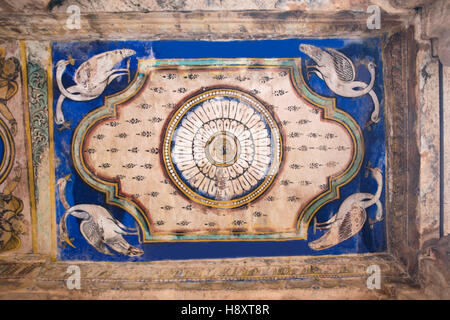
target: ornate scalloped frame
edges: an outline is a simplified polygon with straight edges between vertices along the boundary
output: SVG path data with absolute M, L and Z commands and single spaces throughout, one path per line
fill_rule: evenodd
M 286 58 L 284 59 L 163 59 L 139 60 L 138 67 L 134 80 L 123 91 L 105 98 L 104 105 L 92 111 L 83 118 L 75 130 L 72 142 L 72 156 L 75 169 L 86 184 L 106 194 L 106 202 L 120 207 L 127 211 L 135 218 L 141 229 L 141 241 L 146 242 L 162 241 L 241 240 L 285 240 L 306 239 L 308 226 L 317 211 L 325 204 L 340 197 L 340 187 L 350 182 L 360 169 L 363 161 L 364 151 L 364 142 L 361 130 L 354 119 L 347 113 L 337 108 L 335 99 L 321 96 L 311 90 L 306 84 L 302 76 L 300 58 Z M 181 67 L 220 67 L 266 68 L 277 67 L 288 68 L 290 72 L 290 80 L 299 95 L 307 101 L 323 110 L 323 118 L 340 123 L 349 133 L 353 141 L 353 155 L 349 166 L 339 176 L 329 177 L 329 188 L 309 203 L 298 215 L 297 233 L 279 233 L 259 235 L 203 235 L 199 236 L 181 235 L 168 236 L 163 237 L 151 234 L 147 217 L 141 208 L 131 200 L 119 195 L 119 184 L 101 180 L 88 170 L 84 163 L 82 152 L 82 148 L 86 134 L 95 123 L 106 118 L 116 116 L 118 105 L 134 97 L 142 88 L 152 70 L 160 68 L 170 69 Z

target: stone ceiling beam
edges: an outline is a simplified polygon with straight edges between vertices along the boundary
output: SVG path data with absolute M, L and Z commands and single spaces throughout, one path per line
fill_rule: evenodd
M 342 0 L 338 1 L 328 0 L 318 0 L 314 1 L 306 0 L 249 0 L 245 1 L 237 0 L 94 0 L 3 0 L 0 6 L 0 12 L 8 12 L 35 13 L 40 12 L 65 13 L 69 5 L 77 5 L 83 13 L 116 12 L 140 12 L 163 11 L 196 11 L 201 10 L 206 11 L 217 10 L 221 11 L 228 10 L 297 10 L 315 12 L 321 12 L 358 11 L 362 12 L 367 10 L 370 5 L 377 5 L 383 10 L 390 13 L 397 13 L 401 10 L 414 8 L 426 2 L 430 3 L 430 0 Z
M 34 14 L 0 13 L 0 39 L 45 40 L 81 40 L 104 39 L 220 39 L 224 40 L 233 38 L 246 39 L 300 37 L 341 36 L 339 37 L 378 36 L 404 24 L 410 15 L 397 15 L 381 14 L 381 29 L 368 30 L 366 22 L 369 15 L 364 12 L 315 13 L 309 13 L 301 11 L 210 11 L 208 12 L 161 12 L 139 13 L 134 12 L 124 13 L 95 13 L 81 14 L 81 28 L 76 30 L 68 29 L 66 23 L 69 15 L 64 13 L 38 13 Z

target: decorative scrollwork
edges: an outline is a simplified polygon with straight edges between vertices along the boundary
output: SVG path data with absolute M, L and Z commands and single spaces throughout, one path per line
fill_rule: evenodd
M 33 167 L 35 176 L 37 176 L 37 169 L 41 162 L 42 155 L 49 143 L 48 120 L 48 90 L 47 75 L 45 70 L 34 56 L 30 55 L 28 58 L 27 66 L 28 74 L 28 82 L 30 122 Z

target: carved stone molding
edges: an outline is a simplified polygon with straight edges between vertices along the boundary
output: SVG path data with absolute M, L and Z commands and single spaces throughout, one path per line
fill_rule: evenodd
M 0 13 L 0 39 L 47 40 L 61 40 L 68 41 L 72 40 L 113 39 L 187 39 L 191 40 L 266 39 L 276 39 L 292 37 L 347 36 L 378 36 L 402 25 L 412 15 L 404 14 L 381 14 L 381 29 L 368 30 L 366 22 L 369 15 L 364 11 L 347 11 L 319 13 L 312 13 L 305 11 L 201 11 L 199 12 L 159 12 L 85 13 L 81 12 L 81 28 L 76 30 L 70 30 L 66 27 L 67 13 Z
M 388 223 L 388 250 L 404 264 L 411 275 L 417 273 L 417 261 L 414 253 L 419 249 L 416 221 L 418 200 L 417 193 L 419 186 L 419 177 L 418 170 L 420 162 L 420 158 L 416 143 L 417 131 L 417 113 L 415 101 L 415 62 L 416 52 L 413 28 L 395 34 L 388 40 L 384 49 L 385 68 L 384 72 L 385 76 L 387 125 L 389 131 L 387 135 L 388 165 L 388 192 L 387 209 L 391 212 Z
M 79 266 L 83 275 L 81 292 L 91 294 L 109 290 L 143 290 L 151 292 L 155 290 L 198 290 L 202 291 L 233 290 L 233 292 L 247 290 L 301 289 L 311 291 L 319 289 L 351 290 L 361 296 L 380 295 L 386 298 L 392 297 L 392 287 L 411 284 L 405 272 L 391 256 L 384 254 L 368 255 L 358 255 L 310 257 L 249 258 L 189 261 L 182 261 L 178 264 L 170 265 L 163 261 L 142 264 L 128 263 L 112 263 L 104 264 L 80 262 L 67 262 L 49 263 L 37 257 L 4 261 L 0 261 L 1 272 L 0 277 L 0 298 L 3 291 L 25 290 L 36 293 L 46 291 L 60 294 L 66 290 L 67 266 L 75 264 Z M 379 265 L 383 277 L 381 291 L 375 292 L 367 289 L 366 284 L 368 275 L 366 270 L 369 265 Z

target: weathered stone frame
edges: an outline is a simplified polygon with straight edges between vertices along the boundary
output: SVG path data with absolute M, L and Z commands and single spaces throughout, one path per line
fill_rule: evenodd
M 386 38 L 383 53 L 384 69 L 385 102 L 387 169 L 386 189 L 387 199 L 386 205 L 387 221 L 388 252 L 398 259 L 410 275 L 417 274 L 417 253 L 419 249 L 419 234 L 417 228 L 416 221 L 418 214 L 418 209 L 420 158 L 417 141 L 418 112 L 416 102 L 416 63 L 417 46 L 414 36 L 414 28 L 410 27 Z

